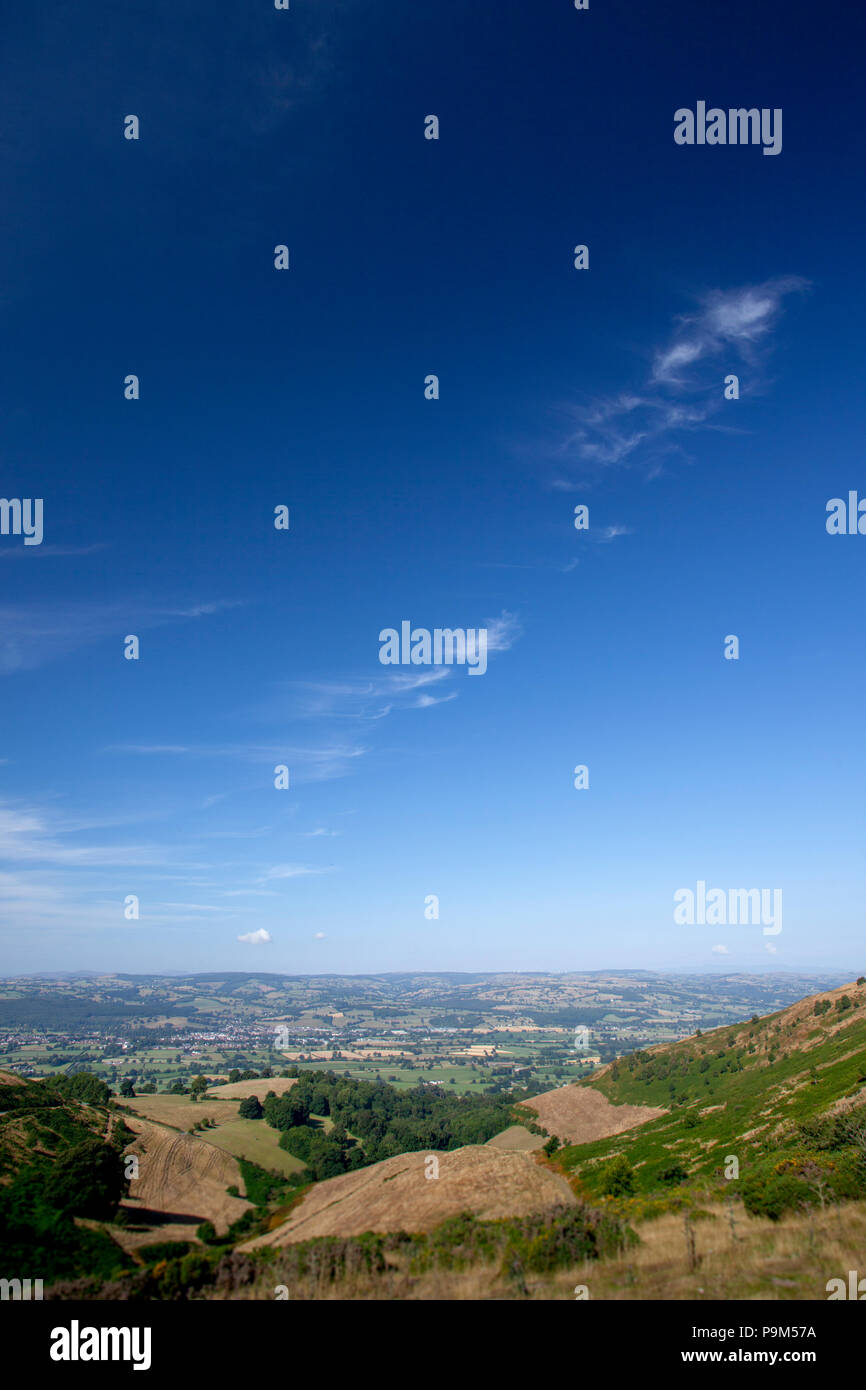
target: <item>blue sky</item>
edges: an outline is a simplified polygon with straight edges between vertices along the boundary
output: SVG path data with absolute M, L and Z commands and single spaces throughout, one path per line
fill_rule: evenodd
M 711 3 L 694 10 L 597 0 L 583 13 L 564 3 L 291 3 L 153 2 L 7 12 L 2 18 L 2 496 L 45 499 L 43 544 L 0 535 L 0 969 L 356 971 L 420 969 L 863 969 L 863 537 L 826 534 L 826 501 L 865 486 L 862 329 L 862 16 L 841 5 Z M 488 627 L 489 669 L 381 666 L 378 632 L 407 620 L 420 627 Z M 696 104 L 783 109 L 783 150 L 675 145 L 673 112 Z M 674 924 L 673 893 L 697 884 L 783 890 L 784 928 Z M 140 116 L 140 140 L 122 138 L 126 114 Z M 123 659 L 126 634 L 140 636 L 140 660 Z M 140 376 L 141 399 L 124 400 L 126 374 Z M 723 399 L 726 374 L 739 375 L 740 400 Z M 274 270 L 274 245 L 286 243 L 291 269 Z M 589 246 L 589 270 L 573 269 L 574 245 Z M 722 658 L 728 633 L 740 637 L 740 660 Z M 424 400 L 427 374 L 440 376 L 440 400 Z M 277 505 L 291 508 L 290 530 L 273 529 Z M 275 765 L 290 767 L 290 789 L 274 789 Z M 423 138 L 429 113 L 440 116 L 440 140 Z M 572 525 L 578 503 L 591 509 L 587 532 Z M 575 765 L 589 766 L 589 789 L 573 788 Z M 123 918 L 127 895 L 139 896 L 140 919 Z

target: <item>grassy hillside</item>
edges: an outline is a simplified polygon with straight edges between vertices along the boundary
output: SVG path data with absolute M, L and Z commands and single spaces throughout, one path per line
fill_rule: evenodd
M 64 1078 L 54 1083 L 25 1081 L 11 1074 L 0 1072 L 0 1265 L 6 1277 L 55 1279 L 85 1268 L 106 1277 L 125 1265 L 122 1250 L 101 1230 L 81 1224 L 111 1218 L 125 1187 L 121 1151 L 127 1139 L 122 1124 L 108 1114 L 108 1089 L 92 1079 Z
M 667 1113 L 628 1132 L 591 1143 L 564 1147 L 556 1155 L 557 1165 L 573 1178 L 577 1191 L 620 1198 L 679 1193 L 684 1201 L 691 1188 L 720 1197 L 743 1196 L 748 1209 L 761 1210 L 760 1195 L 770 1184 L 785 1210 L 825 1200 L 866 1197 L 866 984 L 857 984 L 816 996 L 773 1015 L 624 1057 L 597 1072 L 585 1082 L 613 1102 L 667 1107 Z

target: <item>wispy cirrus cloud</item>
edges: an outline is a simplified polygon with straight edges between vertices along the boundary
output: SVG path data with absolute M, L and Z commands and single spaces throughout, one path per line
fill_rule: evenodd
M 807 280 L 790 275 L 728 290 L 712 290 L 700 299 L 696 311 L 679 317 L 667 342 L 651 350 L 649 374 L 640 389 L 620 392 L 571 409 L 575 425 L 559 450 L 560 463 L 569 468 L 577 464 L 583 472 L 631 463 L 637 457 L 656 466 L 661 455 L 682 450 L 682 437 L 704 428 L 721 428 L 712 419 L 723 404 L 723 375 L 745 363 L 750 368 L 750 380 L 740 384 L 741 397 L 763 386 L 762 362 L 787 297 L 808 288 Z M 575 479 L 561 475 L 550 482 L 555 490 L 572 490 Z
M 76 603 L 0 605 L 0 675 L 36 668 L 82 647 L 113 638 L 120 644 L 127 633 L 137 633 L 168 624 L 210 616 L 241 606 L 240 600 L 219 600 L 182 606 L 159 606 L 133 600 L 127 603 L 94 604 Z
M 419 707 L 412 697 L 416 691 L 447 679 L 451 673 L 446 667 L 436 667 L 378 675 L 365 679 L 347 679 L 332 681 L 306 681 L 286 682 L 259 712 L 271 717 L 288 717 L 312 720 L 354 721 L 362 724 L 373 723 L 385 718 L 397 710 Z
M 153 844 L 74 844 L 57 837 L 64 835 L 63 825 L 51 825 L 43 813 L 30 808 L 19 809 L 4 804 L 0 809 L 0 860 L 8 859 L 18 863 L 30 862 L 70 867 L 157 865 L 165 861 L 165 846 Z M 66 835 L 79 833 L 79 827 L 66 830 Z
M 103 752 L 151 756 L 184 757 L 200 759 L 234 759 L 257 764 L 288 765 L 292 781 L 311 782 L 330 780 L 346 775 L 353 760 L 363 757 L 369 750 L 364 747 L 348 744 L 334 744 L 316 747 L 269 743 L 213 744 L 155 744 L 112 744 Z
M 774 327 L 781 311 L 784 298 L 793 292 L 805 290 L 807 282 L 799 277 L 785 277 L 729 291 L 714 290 L 704 297 L 697 313 L 681 316 L 673 339 L 667 347 L 656 351 L 653 361 L 652 380 L 672 384 L 684 384 L 687 369 L 708 358 L 714 358 L 732 348 L 743 360 L 752 361 L 757 348 Z
M 504 609 L 498 618 L 487 618 L 484 624 L 487 630 L 487 647 L 488 655 L 509 650 L 522 634 L 523 629 L 517 615 Z
M 71 557 L 78 558 L 104 550 L 109 547 L 107 542 L 98 542 L 87 545 L 77 546 L 71 546 L 44 544 L 28 546 L 0 547 L 0 559 L 22 556 L 37 556 L 53 558 L 60 558 Z
M 289 718 L 316 721 L 355 722 L 363 726 L 373 724 L 401 711 L 426 709 L 457 699 L 457 691 L 439 692 L 439 688 L 454 678 L 454 666 L 432 665 L 385 670 L 365 678 L 347 678 L 329 681 L 285 681 L 265 702 L 258 704 L 253 712 L 258 718 L 273 720 Z M 496 617 L 486 619 L 482 626 L 487 629 L 487 656 L 509 650 L 522 634 L 522 628 L 517 615 L 504 610 Z
M 267 871 L 261 881 L 266 882 L 311 876 L 319 876 L 333 871 L 335 866 L 318 866 L 293 863 L 277 864 Z

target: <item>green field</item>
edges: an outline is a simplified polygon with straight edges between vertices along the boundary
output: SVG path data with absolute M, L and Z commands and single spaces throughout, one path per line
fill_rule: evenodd
M 286 1176 L 293 1172 L 302 1172 L 305 1166 L 303 1162 L 279 1147 L 280 1132 L 260 1120 L 237 1119 L 203 1132 L 201 1137 L 209 1143 L 237 1157 L 247 1158 L 269 1171 L 277 1171 Z

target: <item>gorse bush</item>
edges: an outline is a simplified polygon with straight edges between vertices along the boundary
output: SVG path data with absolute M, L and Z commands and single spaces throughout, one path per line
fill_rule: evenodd
M 618 1155 L 609 1162 L 603 1169 L 600 1190 L 601 1195 L 618 1198 L 630 1196 L 635 1190 L 635 1172 L 625 1155 Z

